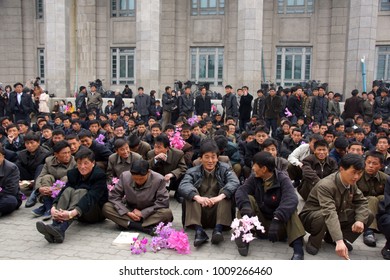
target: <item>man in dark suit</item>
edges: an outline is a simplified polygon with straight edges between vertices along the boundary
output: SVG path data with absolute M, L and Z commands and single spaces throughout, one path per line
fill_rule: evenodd
M 195 102 L 195 110 L 196 114 L 202 116 L 203 114 L 207 114 L 207 116 L 209 116 L 211 109 L 211 99 L 206 94 L 206 89 L 207 88 L 203 87 L 201 89 L 201 95 L 197 96 Z
M 169 139 L 165 134 L 161 134 L 155 138 L 154 149 L 148 152 L 147 157 L 150 165 L 150 169 L 163 175 L 166 182 L 169 190 L 177 190 L 178 187 L 184 175 L 187 170 L 187 166 L 185 162 L 184 156 L 184 152 L 180 150 L 174 148 L 170 148 L 170 143 Z M 175 192 L 175 197 L 178 201 L 181 200 L 177 195 L 177 192 Z
M 113 108 L 113 111 L 120 112 L 122 109 L 123 104 L 123 100 L 121 94 L 119 90 L 116 90 L 115 92 L 115 96 Z
M 10 98 L 9 102 L 10 112 L 13 115 L 15 123 L 19 120 L 26 120 L 29 124 L 30 120 L 30 113 L 34 111 L 34 106 L 32 98 L 30 94 L 26 92 L 23 91 L 23 85 L 19 82 L 14 85 L 14 91 L 10 94 Z
M 357 89 L 353 89 L 351 93 L 352 97 L 348 98 L 345 103 L 344 110 L 343 114 L 341 116 L 344 120 L 350 118 L 354 119 L 355 114 L 360 113 L 358 114 L 362 114 L 361 108 L 361 104 L 363 100 L 363 99 L 358 96 L 359 91 Z

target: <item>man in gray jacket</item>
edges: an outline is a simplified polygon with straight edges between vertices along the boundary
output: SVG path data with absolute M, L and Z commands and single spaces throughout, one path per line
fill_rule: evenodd
M 150 113 L 149 108 L 150 110 L 150 103 L 151 103 L 149 95 L 144 93 L 144 89 L 143 87 L 139 87 L 138 90 L 138 94 L 135 98 L 135 107 L 134 109 L 138 111 L 138 112 L 141 116 L 141 118 L 146 124 L 148 121 L 148 120 Z
M 92 84 L 90 88 L 90 92 L 88 94 L 88 99 L 87 103 L 88 111 L 90 112 L 93 110 L 95 110 L 98 116 L 98 114 L 100 114 L 103 102 L 101 94 L 98 92 L 95 84 Z
M 120 179 L 117 185 L 109 194 L 109 201 L 103 207 L 103 214 L 122 228 L 144 232 L 148 234 L 153 234 L 153 227 L 161 222 L 171 222 L 173 218 L 172 212 L 169 208 L 169 194 L 166 188 L 166 183 L 163 176 L 149 169 L 149 163 L 142 159 L 137 159 L 132 165 L 130 171 L 126 171 L 120 175 Z
M 225 119 L 229 116 L 230 116 L 237 120 L 238 116 L 238 105 L 236 96 L 233 94 L 231 85 L 226 85 L 225 88 L 225 94 L 223 97 L 222 102 L 222 106 L 224 110 L 224 119 Z
M 214 228 L 211 240 L 211 244 L 218 244 L 224 240 L 222 231 L 230 229 L 232 218 L 234 211 L 232 199 L 234 198 L 235 192 L 239 185 L 239 181 L 232 169 L 230 165 L 218 161 L 219 150 L 214 140 L 208 140 L 203 143 L 200 149 L 201 165 L 193 167 L 187 171 L 179 186 L 178 190 L 185 200 L 183 203 L 183 212 L 184 226 L 192 228 L 196 231 L 194 243 L 194 247 L 198 247 L 207 241 L 209 238 L 203 228 Z

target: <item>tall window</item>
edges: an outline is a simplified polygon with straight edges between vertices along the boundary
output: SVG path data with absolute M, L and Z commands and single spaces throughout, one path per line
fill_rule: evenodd
M 38 78 L 39 76 L 41 80 L 39 81 L 43 84 L 45 84 L 45 52 L 43 48 L 39 48 L 38 51 L 38 61 L 37 66 L 38 64 Z
M 124 17 L 135 16 L 135 0 L 112 0 L 111 3 L 111 13 L 112 17 Z
M 225 0 L 191 0 L 192 5 L 191 6 L 191 15 L 223 15 L 225 12 Z
M 278 14 L 296 14 L 313 13 L 314 11 L 314 0 L 278 0 Z
M 277 50 L 276 80 L 277 84 L 284 86 L 290 86 L 302 81 L 309 80 L 311 76 L 311 55 L 312 49 L 309 47 L 278 47 Z
M 390 46 L 379 46 L 381 47 L 377 47 L 377 62 L 376 75 L 376 79 L 381 80 L 390 81 Z
M 380 10 L 383 11 L 390 11 L 390 0 L 380 0 Z
M 112 48 L 112 84 L 134 84 L 135 76 L 135 48 Z
M 36 18 L 39 19 L 43 19 L 44 17 L 44 0 L 36 0 Z
M 222 85 L 223 79 L 223 62 L 224 48 L 191 48 L 191 75 L 191 80 L 202 82 L 208 82 L 215 85 Z

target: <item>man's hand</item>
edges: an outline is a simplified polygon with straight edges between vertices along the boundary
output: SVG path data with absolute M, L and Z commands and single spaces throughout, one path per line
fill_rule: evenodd
M 140 210 L 136 209 L 135 209 L 131 212 L 133 213 L 141 219 L 143 216 Z
M 10 144 L 12 144 L 15 138 L 14 135 L 8 135 L 8 137 L 7 137 Z
M 51 196 L 52 192 L 50 188 L 51 187 L 41 187 L 39 188 L 39 192 L 41 195 L 50 196 Z
M 142 219 L 133 212 L 128 212 L 127 215 L 131 220 L 135 221 L 139 221 Z
M 219 195 L 215 197 L 210 198 L 210 199 L 213 203 L 213 205 L 214 205 L 226 198 L 226 195 L 222 193 L 222 194 Z
M 364 230 L 364 224 L 362 222 L 358 221 L 356 221 L 352 226 L 352 231 L 358 233 L 362 233 Z
M 159 153 L 161 154 L 156 155 L 154 159 L 157 161 L 161 160 L 162 161 L 166 161 L 167 159 L 167 155 L 163 153 Z
M 173 179 L 174 175 L 171 173 L 169 173 L 164 176 L 164 180 L 167 182 L 169 182 L 172 177 Z
M 347 260 L 349 260 L 348 248 L 346 246 L 343 240 L 340 240 L 336 241 L 336 246 L 335 250 L 337 255 Z
M 203 207 L 212 207 L 214 204 L 212 200 L 210 198 L 206 197 L 202 197 L 199 195 L 195 195 L 193 199 Z

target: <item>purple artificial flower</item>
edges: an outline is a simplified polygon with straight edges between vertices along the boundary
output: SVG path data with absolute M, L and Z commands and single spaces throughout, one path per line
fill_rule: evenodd
M 51 196 L 52 198 L 56 198 L 62 189 L 66 184 L 66 183 L 60 180 L 56 180 L 56 182 L 54 182 L 54 183 L 50 188 L 52 193 Z
M 1 186 L 0 188 L 0 192 L 3 190 Z
M 132 254 L 137 254 L 145 253 L 147 250 L 146 246 L 148 242 L 148 240 L 145 236 L 142 240 L 140 240 L 137 238 L 133 238 L 134 243 L 131 245 L 130 249 Z
M 103 134 L 99 134 L 99 136 L 94 140 L 98 143 L 104 145 L 104 141 L 105 137 Z
M 292 115 L 292 113 L 287 109 L 289 108 L 285 108 L 285 112 L 284 112 L 286 117 L 291 117 Z

